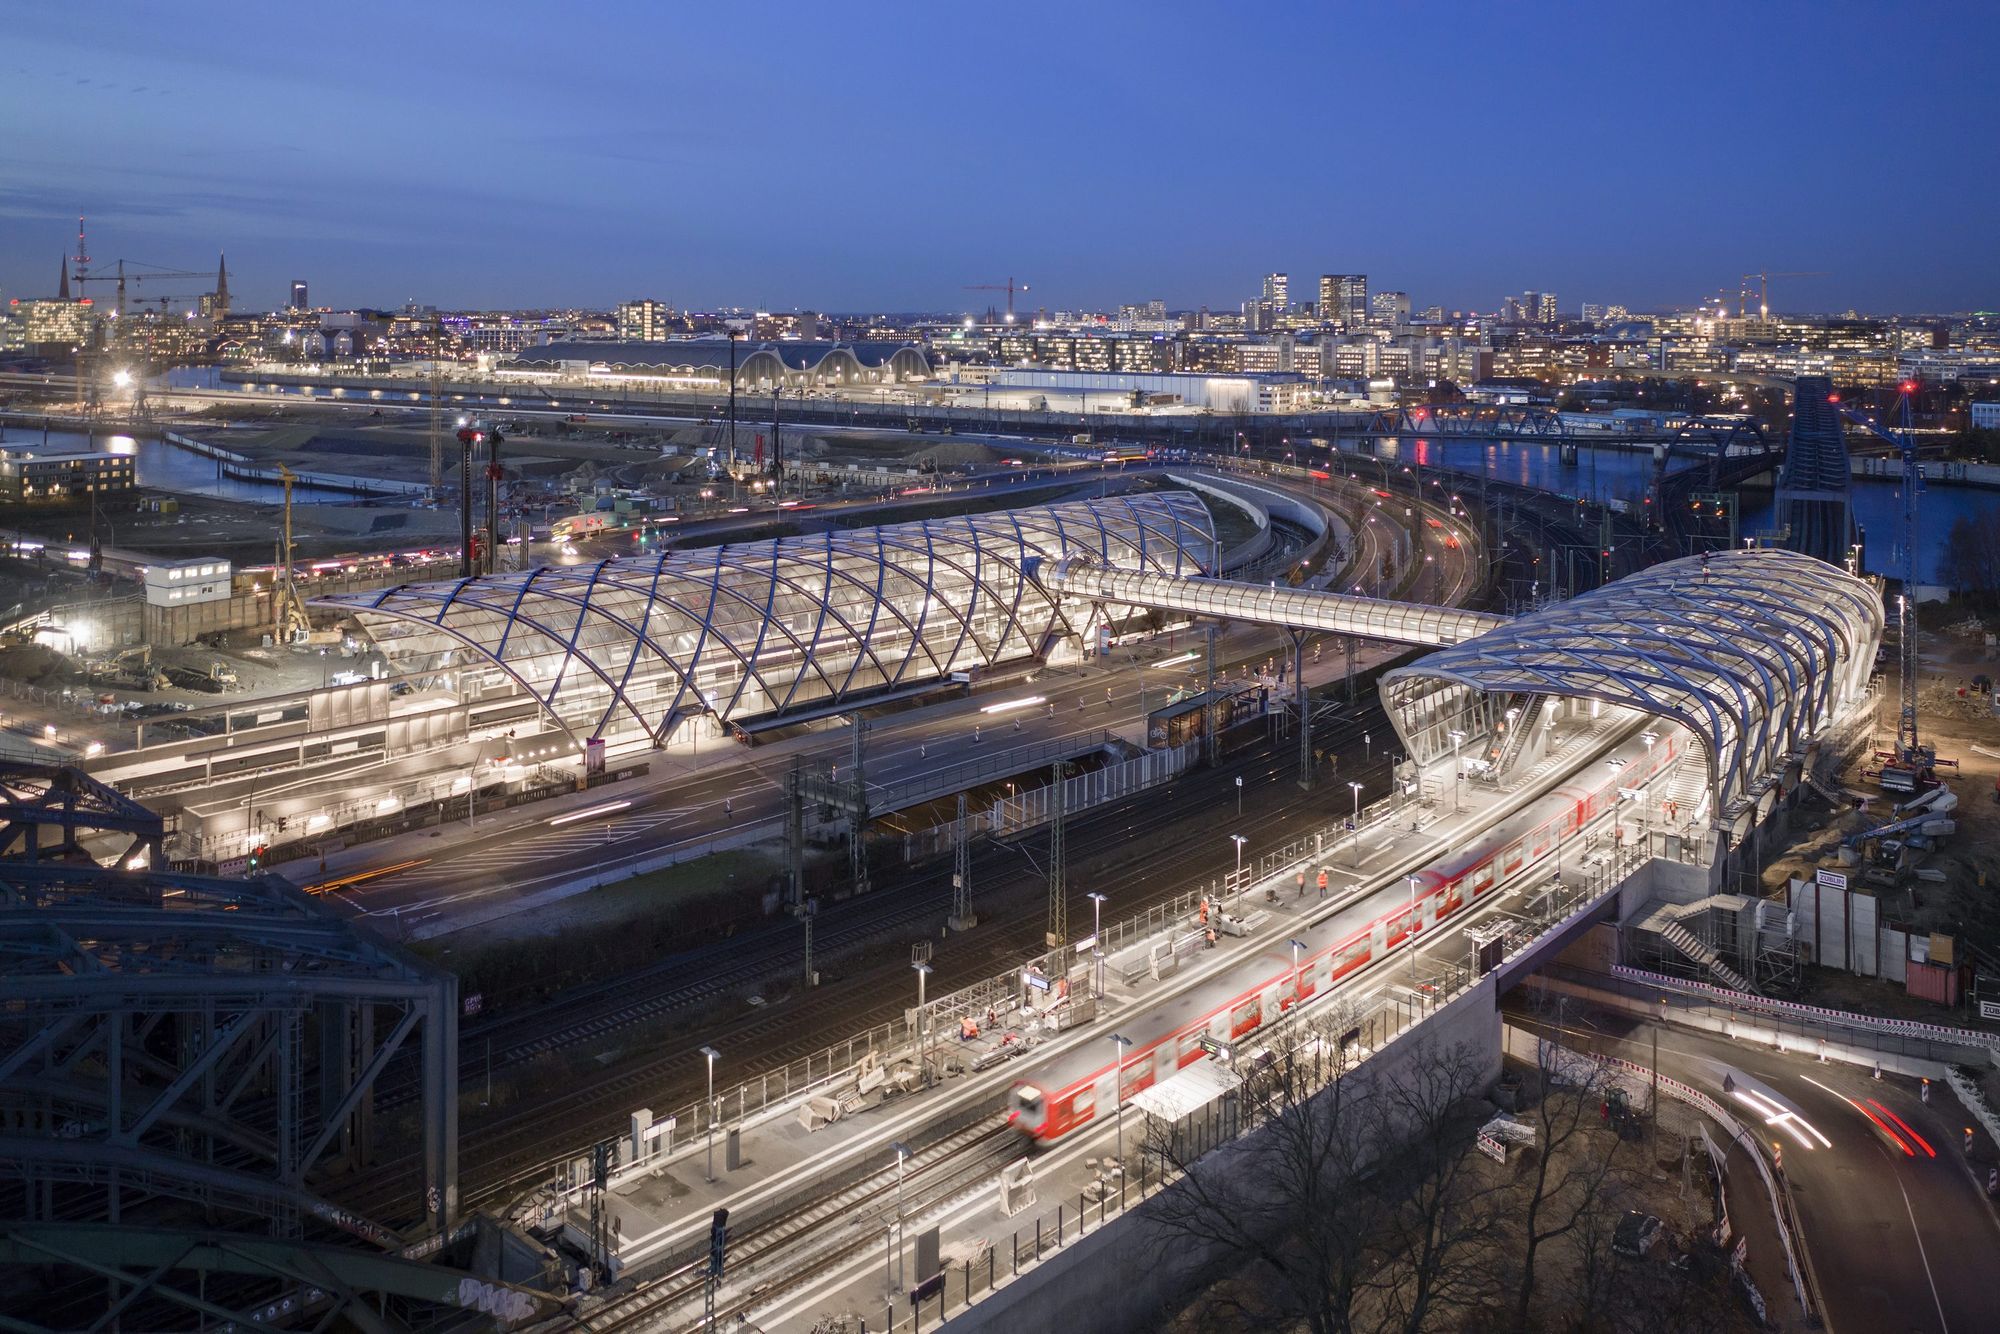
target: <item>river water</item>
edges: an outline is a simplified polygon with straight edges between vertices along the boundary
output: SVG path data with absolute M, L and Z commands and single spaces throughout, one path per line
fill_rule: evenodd
M 160 439 L 141 439 L 125 434 L 101 434 L 94 437 L 78 432 L 7 427 L 0 431 L 0 440 L 13 444 L 48 444 L 80 449 L 97 448 L 135 456 L 135 476 L 140 487 L 187 495 L 197 495 L 244 502 L 277 505 L 282 501 L 282 488 L 274 483 L 258 483 L 222 477 L 217 461 L 171 445 Z M 355 498 L 351 493 L 301 484 L 293 488 L 295 502 L 353 502 Z
M 1637 506 L 1650 491 L 1654 474 L 1652 455 L 1647 450 L 1580 448 L 1576 465 L 1562 463 L 1557 445 L 1526 442 L 1420 441 L 1412 453 L 1424 463 L 1476 473 L 1484 467 L 1494 479 L 1592 500 L 1620 499 Z M 1940 584 L 1945 538 L 1960 517 L 2000 527 L 2000 492 L 1929 481 L 1919 493 L 1917 582 Z M 1854 515 L 1866 538 L 1866 568 L 1873 573 L 1901 576 L 1902 488 L 1896 480 L 1856 479 L 1852 485 Z M 1749 536 L 1773 527 L 1770 492 L 1752 492 L 1740 519 L 1741 532 Z

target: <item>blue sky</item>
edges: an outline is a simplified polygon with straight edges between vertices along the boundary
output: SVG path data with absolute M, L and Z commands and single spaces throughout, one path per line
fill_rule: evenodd
M 204 270 L 226 249 L 239 308 L 281 305 L 290 278 L 305 277 L 322 305 L 599 305 L 648 294 L 682 305 L 954 310 L 985 305 L 963 285 L 1017 277 L 1052 309 L 1162 298 L 1174 307 L 1232 308 L 1280 268 L 1304 297 L 1320 271 L 1359 271 L 1426 304 L 1485 310 L 1524 287 L 1644 308 L 1696 303 L 1757 267 L 1829 274 L 1773 285 L 1784 308 L 1933 310 L 2000 307 L 2000 102 L 1990 81 L 2000 4 L 1121 4 L 646 4 L 425 0 L 392 4 L 7 3 L 0 10 L 0 295 L 48 295 L 79 210 L 91 216 L 92 254 Z

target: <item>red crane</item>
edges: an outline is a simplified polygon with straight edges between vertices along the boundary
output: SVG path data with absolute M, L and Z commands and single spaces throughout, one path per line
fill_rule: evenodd
M 1017 285 L 1011 275 L 1003 284 L 967 285 L 963 290 L 986 291 L 1004 291 L 1007 296 L 1007 318 L 1011 322 L 1014 316 L 1014 296 L 1017 291 L 1024 293 L 1029 290 L 1029 285 L 1024 282 Z

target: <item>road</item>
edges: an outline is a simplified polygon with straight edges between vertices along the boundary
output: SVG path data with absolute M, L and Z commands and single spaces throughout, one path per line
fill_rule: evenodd
M 1994 1327 L 1991 1272 L 2000 1251 L 2000 1226 L 1977 1178 L 1987 1164 L 1969 1161 L 1962 1144 L 1969 1119 L 1942 1083 L 1933 1084 L 1928 1104 L 1915 1080 L 1887 1075 L 1877 1081 L 1865 1067 L 1778 1053 L 1762 1047 L 1592 1009 L 1586 1026 L 1568 1017 L 1578 1045 L 1650 1065 L 1656 1035 L 1660 1071 L 1711 1095 L 1765 1139 L 1782 1143 L 1784 1168 L 1826 1309 L 1827 1327 L 1839 1331 L 1901 1330 L 1964 1334 Z

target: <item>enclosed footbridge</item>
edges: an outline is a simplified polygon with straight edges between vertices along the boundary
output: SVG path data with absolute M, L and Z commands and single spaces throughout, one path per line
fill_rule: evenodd
M 1165 575 L 1147 571 L 1109 568 L 1084 555 L 1062 561 L 1043 572 L 1043 581 L 1053 594 L 1111 604 L 1126 604 L 1281 627 L 1299 631 L 1360 637 L 1425 647 L 1444 647 L 1458 644 L 1506 626 L 1508 618 L 1494 614 L 1298 588 L 1268 586 L 1208 577 Z

